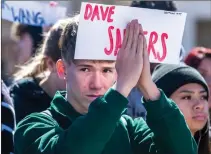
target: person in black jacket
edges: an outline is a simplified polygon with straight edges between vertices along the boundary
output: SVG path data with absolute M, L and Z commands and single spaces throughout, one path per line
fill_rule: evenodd
M 1 82 L 1 122 L 2 120 L 1 127 L 1 143 L 2 151 L 0 151 L 4 154 L 10 154 L 14 152 L 13 136 L 16 125 L 15 119 L 15 115 L 13 103 L 11 97 L 10 99 L 9 91 L 2 79 Z
M 40 49 L 40 50 L 36 56 L 29 60 L 26 65 L 21 66 L 19 70 L 14 75 L 14 82 L 10 89 L 10 94 L 13 99 L 15 108 L 17 123 L 26 116 L 31 113 L 38 112 L 45 110 L 49 107 L 52 98 L 57 90 L 61 90 L 65 89 L 65 82 L 58 77 L 56 69 L 56 64 L 57 60 L 61 58 L 61 53 L 58 44 L 59 39 L 64 26 L 68 20 L 60 20 L 52 27 L 45 37 L 44 42 Z

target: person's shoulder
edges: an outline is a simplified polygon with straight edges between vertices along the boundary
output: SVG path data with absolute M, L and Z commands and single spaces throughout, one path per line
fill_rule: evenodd
M 52 137 L 56 137 L 54 136 L 62 131 L 62 129 L 56 123 L 54 119 L 47 115 L 41 112 L 39 113 L 33 113 L 27 116 L 19 122 L 15 130 L 14 136 L 15 148 L 17 153 L 22 153 L 33 144 L 35 144 L 39 139 L 41 144 L 42 136 L 43 138 L 51 136 Z
M 21 79 L 17 81 L 13 82 L 14 83 L 10 86 L 9 91 L 10 89 L 10 94 L 14 94 L 18 93 L 18 94 L 22 93 L 26 94 L 29 93 L 29 92 L 39 88 L 39 86 L 37 82 L 36 82 L 34 78 L 24 78 L 22 79 Z
M 14 81 L 10 87 L 10 90 L 16 88 L 16 87 L 19 88 L 26 87 L 38 84 L 36 83 L 34 78 L 28 77 L 27 78 L 19 79 L 21 80 Z

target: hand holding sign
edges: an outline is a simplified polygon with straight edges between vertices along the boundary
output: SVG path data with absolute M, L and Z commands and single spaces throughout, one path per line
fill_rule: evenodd
M 146 100 L 157 100 L 160 96 L 160 92 L 155 84 L 152 80 L 151 76 L 150 67 L 149 56 L 147 50 L 147 42 L 145 37 L 143 37 L 143 67 L 141 75 L 137 84 L 138 89 L 142 92 L 143 96 Z
M 143 51 L 143 68 L 140 78 L 138 82 L 138 87 L 142 87 L 146 84 L 151 81 L 151 76 L 150 67 L 149 56 L 147 50 L 147 46 L 146 39 L 144 36 Z
M 142 27 L 138 24 L 138 20 L 133 20 L 132 22 L 127 25 L 125 36 L 123 40 L 122 46 L 119 52 L 118 52 L 116 64 L 116 68 L 118 76 L 117 80 L 116 85 L 117 90 L 126 97 L 127 97 L 133 87 L 135 87 L 140 77 L 142 71 L 143 65 L 144 38 Z

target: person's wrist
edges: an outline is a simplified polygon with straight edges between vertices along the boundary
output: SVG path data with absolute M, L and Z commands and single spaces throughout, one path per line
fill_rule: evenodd
M 145 81 L 144 84 L 138 86 L 140 87 L 138 87 L 139 89 L 142 93 L 145 100 L 147 100 L 154 101 L 159 99 L 160 97 L 160 91 L 157 87 L 155 83 L 151 80 L 147 80 L 149 81 Z
M 113 87 L 113 89 L 117 91 L 125 97 L 127 98 L 132 88 L 129 87 L 131 86 L 129 86 L 123 82 L 118 81 L 120 82 L 117 81 Z

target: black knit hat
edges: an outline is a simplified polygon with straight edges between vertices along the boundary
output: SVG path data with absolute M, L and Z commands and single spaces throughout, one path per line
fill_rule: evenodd
M 184 64 L 172 65 L 174 64 L 159 64 L 155 69 L 152 75 L 152 78 L 155 83 L 157 86 L 159 88 L 163 90 L 167 97 L 170 97 L 177 89 L 186 84 L 193 83 L 197 83 L 203 86 L 209 96 L 209 90 L 206 82 L 199 72 L 195 69 L 191 67 Z

